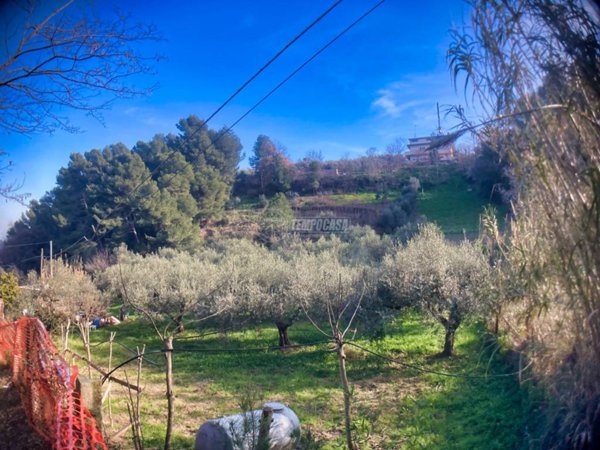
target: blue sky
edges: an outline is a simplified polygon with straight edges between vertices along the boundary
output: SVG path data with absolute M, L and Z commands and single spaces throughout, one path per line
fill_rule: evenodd
M 328 49 L 235 128 L 248 156 L 258 135 L 265 134 L 285 146 L 292 160 L 298 160 L 311 150 L 321 150 L 325 159 L 362 155 L 369 146 L 381 149 L 396 139 L 429 134 L 436 129 L 436 104 L 465 104 L 462 95 L 455 93 L 445 59 L 450 29 L 468 21 L 469 7 L 464 1 L 434 1 L 422 2 L 387 0 L 382 6 Z M 65 112 L 85 132 L 74 135 L 62 132 L 46 135 L 0 134 L 0 147 L 9 153 L 14 165 L 10 178 L 23 180 L 22 191 L 38 198 L 53 187 L 58 169 L 67 164 L 70 154 L 121 142 L 131 147 L 139 140 L 149 140 L 154 134 L 174 132 L 177 120 L 192 114 L 205 118 L 244 81 L 278 50 L 331 4 L 331 0 L 208 0 L 180 2 L 136 1 L 125 2 L 133 20 L 155 24 L 166 39 L 147 49 L 167 56 L 156 67 L 156 75 L 150 79 L 160 86 L 150 97 L 117 102 L 104 115 L 104 124 L 77 113 Z M 374 4 L 377 0 L 345 0 L 268 69 L 210 123 L 217 128 L 231 123 L 314 52 Z M 0 203 L 0 236 L 4 235 L 9 224 L 20 216 L 25 208 L 15 203 Z M 106 2 L 96 1 L 96 8 L 110 8 Z M 454 124 L 448 119 L 441 126 L 449 128 Z M 147 83 L 149 79 L 139 79 L 139 84 Z

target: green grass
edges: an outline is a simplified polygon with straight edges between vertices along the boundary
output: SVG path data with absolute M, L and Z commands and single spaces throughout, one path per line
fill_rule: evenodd
M 453 175 L 447 182 L 436 185 L 421 192 L 419 196 L 418 212 L 423 215 L 430 221 L 436 223 L 446 233 L 476 233 L 479 229 L 479 218 L 488 202 L 479 195 L 466 181 L 461 175 Z M 503 207 L 498 214 L 499 218 L 503 217 L 505 213 Z
M 241 197 L 240 199 L 240 203 L 236 205 L 234 209 L 241 210 L 249 210 L 256 209 L 260 207 L 258 197 Z
M 470 380 L 421 373 L 378 358 L 353 347 L 348 347 L 348 369 L 354 392 L 354 422 L 361 449 L 417 449 L 421 448 L 445 450 L 508 449 L 529 448 L 523 443 L 529 408 L 526 394 L 513 377 Z M 337 378 L 337 362 L 334 354 L 325 347 L 296 349 L 287 352 L 251 350 L 277 344 L 277 334 L 275 328 L 266 325 L 239 332 L 213 335 L 201 339 L 176 342 L 175 348 L 192 352 L 176 352 L 174 358 L 176 405 L 174 448 L 192 448 L 195 430 L 207 419 L 239 412 L 239 402 L 250 392 L 254 392 L 259 401 L 278 400 L 289 404 L 300 417 L 304 432 L 309 430 L 322 443 L 320 448 L 331 450 L 344 448 L 343 437 L 342 395 Z M 380 353 L 433 370 L 457 373 L 504 373 L 512 371 L 497 353 L 489 362 L 489 353 L 482 350 L 482 327 L 474 323 L 460 327 L 456 344 L 457 356 L 446 360 L 434 357 L 441 349 L 442 337 L 440 326 L 414 313 L 405 313 L 387 327 L 387 338 L 375 342 L 360 340 L 360 344 Z M 147 356 L 160 366 L 145 364 L 143 384 L 146 388 L 142 404 L 142 418 L 147 448 L 160 448 L 164 434 L 165 404 L 161 354 Z M 160 349 L 160 344 L 150 327 L 140 321 L 134 320 L 116 327 L 93 331 L 92 343 L 107 341 L 110 331 L 117 331 L 116 340 L 132 348 L 145 342 L 147 349 Z M 323 339 L 309 323 L 299 323 L 290 328 L 290 339 L 296 343 L 306 343 Z M 114 432 L 128 422 L 123 391 L 114 388 L 113 397 Z M 108 346 L 103 344 L 94 348 L 95 361 L 106 367 L 108 363 Z M 114 346 L 114 361 L 123 361 L 131 355 L 125 348 Z M 114 448 L 129 448 L 128 436 L 114 444 Z M 74 349 L 82 352 L 79 340 L 75 336 L 71 341 Z M 126 370 L 130 378 L 133 374 L 131 366 Z M 232 351 L 212 353 L 211 349 Z
M 377 198 L 377 192 L 359 192 L 357 193 L 338 194 L 334 194 L 327 196 L 327 197 L 336 203 L 341 205 L 351 203 L 368 204 L 380 202 L 381 200 Z M 398 192 L 389 192 L 387 199 L 390 200 L 394 200 L 398 196 Z

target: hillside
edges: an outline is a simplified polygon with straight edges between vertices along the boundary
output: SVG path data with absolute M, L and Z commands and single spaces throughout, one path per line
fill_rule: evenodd
M 464 177 L 455 175 L 447 181 L 422 190 L 419 196 L 418 211 L 430 221 L 435 223 L 447 234 L 476 234 L 479 230 L 480 215 L 484 212 L 484 207 L 490 203 L 485 199 L 466 181 Z M 506 208 L 495 206 L 498 210 L 499 221 L 503 222 L 506 212 Z
M 419 180 L 420 186 L 417 199 L 416 214 L 412 219 L 416 221 L 424 221 L 436 223 L 448 237 L 461 237 L 465 234 L 470 237 L 476 237 L 479 231 L 480 217 L 489 201 L 481 195 L 468 181 L 463 173 L 455 166 L 428 167 L 422 166 L 403 169 L 395 175 L 395 180 L 385 179 L 378 184 L 374 183 L 365 190 L 347 189 L 339 189 L 335 192 L 322 192 L 317 195 L 290 195 L 290 202 L 296 218 L 339 217 L 348 218 L 351 225 L 366 225 L 377 228 L 377 222 L 383 210 L 401 196 L 400 188 L 386 190 L 384 186 L 392 184 L 400 185 L 412 177 Z M 242 236 L 256 236 L 262 208 L 258 197 L 246 197 L 226 213 L 225 219 L 210 226 L 209 234 L 220 234 Z M 505 208 L 496 206 L 499 220 L 502 224 L 506 212 Z M 340 183 L 356 186 L 355 182 Z

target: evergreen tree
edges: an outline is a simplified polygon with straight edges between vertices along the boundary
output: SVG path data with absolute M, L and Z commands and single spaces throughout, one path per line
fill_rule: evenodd
M 20 267 L 29 269 L 38 266 L 39 245 L 22 246 L 28 244 L 53 240 L 56 251 L 67 248 L 70 255 L 89 257 L 100 248 L 113 248 L 123 243 L 133 250 L 147 252 L 164 246 L 182 248 L 193 247 L 199 240 L 197 223 L 220 215 L 230 195 L 240 157 L 241 147 L 239 139 L 233 134 L 209 130 L 201 120 L 193 115 L 177 124 L 181 133 L 176 136 L 157 135 L 149 142 L 138 142 L 132 152 L 122 144 L 111 145 L 102 150 L 95 149 L 83 154 L 75 153 L 71 155 L 68 166 L 60 169 L 56 187 L 39 201 L 32 201 L 30 208 L 8 232 L 5 246 L 2 250 L 1 260 L 5 263 L 19 263 L 26 260 Z
M 168 136 L 169 146 L 179 151 L 192 167 L 194 176 L 191 185 L 191 193 L 198 205 L 198 213 L 195 219 L 202 221 L 218 216 L 224 211 L 225 204 L 229 199 L 234 181 L 238 163 L 241 157 L 241 144 L 238 138 L 232 133 L 217 132 L 209 129 L 202 120 L 193 115 L 185 119 L 181 119 L 177 127 L 181 133 L 177 136 Z

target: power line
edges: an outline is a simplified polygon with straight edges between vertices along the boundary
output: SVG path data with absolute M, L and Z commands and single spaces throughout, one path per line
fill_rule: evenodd
M 290 41 L 268 61 L 253 75 L 236 90 L 233 94 L 206 119 L 205 124 L 209 121 L 217 114 L 232 100 L 255 79 L 270 65 L 277 59 L 290 47 L 315 25 L 320 21 L 344 0 L 338 0 L 326 10 L 303 30 L 303 31 L 296 36 Z
M 83 235 L 76 241 L 68 246 L 64 249 L 61 249 L 58 254 L 59 258 L 63 253 L 64 255 L 67 251 L 68 250 L 72 248 L 76 245 L 82 241 L 86 241 L 90 240 L 85 236 L 87 235 Z
M 67 252 L 66 251 L 72 248 L 83 240 L 88 241 L 89 239 L 85 236 L 82 236 L 73 243 L 64 249 L 61 249 L 53 258 L 58 258 Z M 40 260 L 40 255 L 33 256 L 22 259 L 15 263 L 5 264 L 2 266 L 9 267 L 26 262 L 34 260 Z M 17 245 L 12 245 L 15 247 L 19 247 L 30 246 L 47 243 L 51 241 L 47 241 L 40 243 L 23 244 Z M 50 260 L 50 256 L 44 256 L 42 260 Z
M 370 8 L 313 54 L 273 88 L 249 109 L 231 125 L 220 133 L 214 141 L 210 142 L 208 148 L 213 147 L 228 133 L 238 124 L 286 83 L 296 75 L 311 62 L 349 31 L 383 4 L 387 0 L 381 0 Z M 177 150 L 173 150 L 154 170 L 153 172 L 157 170 L 175 154 Z M 135 188 L 132 194 L 153 175 L 152 174 L 139 185 Z M 206 121 L 195 131 L 189 136 L 191 137 L 205 125 Z M 95 231 L 92 239 L 97 235 Z M 177 174 L 173 174 L 173 177 Z M 115 211 L 114 209 L 111 214 Z
M 231 95 L 198 127 L 188 136 L 191 137 L 203 129 L 206 124 L 212 119 L 228 104 L 265 70 L 305 34 L 325 17 L 344 0 L 338 0 L 329 7 L 308 25 L 298 34 L 287 43 L 256 72 L 249 78 Z M 155 175 L 158 170 L 162 167 L 178 152 L 175 148 L 169 152 L 166 158 L 157 165 L 132 191 L 129 196 L 129 200 L 133 194 Z M 106 220 L 112 216 L 119 209 L 117 208 L 111 211 L 107 217 L 102 220 Z M 98 232 L 94 230 L 94 238 Z M 228 132 L 233 127 L 230 127 L 226 132 Z M 225 133 L 218 138 L 220 139 Z M 210 144 L 214 146 L 214 142 Z
M 387 0 L 380 0 L 379 2 L 369 9 L 322 47 L 290 74 L 285 78 L 255 104 L 229 127 L 226 131 L 230 130 L 240 122 L 287 82 L 292 78 L 306 66 L 351 29 L 373 12 Z
M 468 374 L 444 372 L 431 369 L 428 369 L 418 365 L 406 363 L 385 355 L 380 354 L 360 345 L 350 341 L 344 343 L 353 346 L 379 358 L 390 361 L 407 368 L 419 371 L 419 372 L 433 374 L 447 377 L 469 379 L 484 379 L 491 378 L 512 377 L 520 374 L 528 368 L 533 363 L 531 362 L 521 370 L 509 373 L 499 374 L 474 375 Z
M 112 374 L 122 367 L 141 357 L 152 354 L 163 354 L 168 352 L 179 353 L 227 354 L 235 354 L 251 352 L 263 352 L 280 351 L 281 347 L 270 346 L 272 347 L 257 347 L 228 349 L 220 348 L 185 347 L 177 348 L 170 350 L 165 349 L 147 350 L 124 361 L 117 365 L 107 374 L 102 379 L 103 384 Z M 519 375 L 529 368 L 533 363 L 531 362 L 521 370 L 509 373 L 477 375 L 461 373 L 453 373 L 428 369 L 422 366 L 403 362 L 391 357 L 378 353 L 356 343 L 351 341 L 348 341 L 343 343 L 357 348 L 379 358 L 395 363 L 405 368 L 415 370 L 419 372 L 454 378 L 469 379 L 483 379 L 513 377 Z M 327 340 L 295 345 L 291 348 L 299 348 L 316 347 L 325 344 L 333 344 L 335 341 Z M 328 349 L 327 352 L 332 351 Z
M 218 348 L 218 349 L 186 347 L 178 348 L 171 350 L 161 349 L 151 350 L 147 350 L 136 355 L 122 362 L 116 366 L 101 379 L 103 384 L 112 374 L 122 367 L 139 358 L 149 354 L 161 354 L 169 352 L 176 353 L 194 353 L 217 354 L 225 354 L 229 353 L 234 354 L 249 352 L 260 352 L 281 351 L 282 348 L 278 346 L 272 346 L 270 347 L 262 347 L 246 348 L 228 349 Z M 314 347 L 332 342 L 328 340 L 325 341 L 320 341 L 303 344 L 297 344 L 290 347 L 292 348 L 301 348 Z
M 48 243 L 51 241 L 43 241 L 39 242 L 28 243 L 18 244 L 9 244 L 1 246 L 3 248 L 13 248 L 22 247 L 39 245 L 43 245 Z

